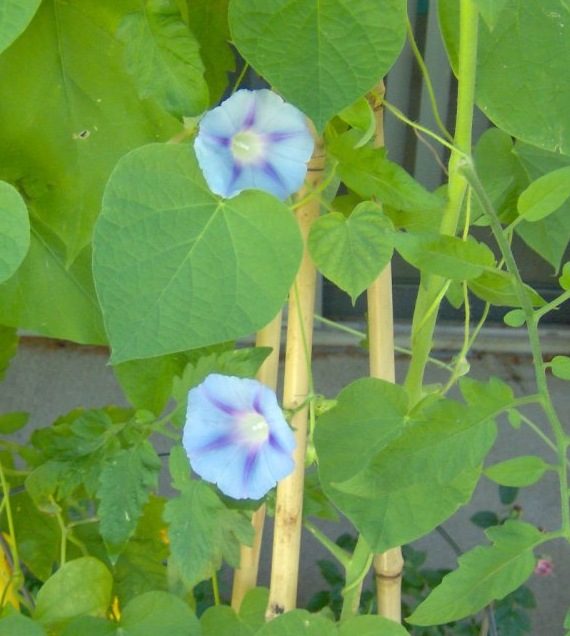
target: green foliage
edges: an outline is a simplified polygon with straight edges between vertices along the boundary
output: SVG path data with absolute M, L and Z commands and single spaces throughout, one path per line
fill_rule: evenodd
M 239 544 L 251 545 L 253 538 L 253 529 L 250 522 L 242 512 L 228 508 L 210 486 L 203 482 L 190 479 L 190 469 L 183 449 L 179 447 L 171 451 L 171 471 L 174 487 L 180 491 L 179 495 L 166 503 L 164 518 L 169 525 L 168 534 L 170 540 L 171 562 L 183 583 L 190 589 L 200 581 L 210 577 L 221 567 L 223 558 L 230 565 L 236 567 L 239 562 Z
M 10 46 L 22 33 L 26 29 L 41 3 L 41 0 L 5 0 L 0 7 L 0 53 Z
M 104 617 L 111 602 L 112 582 L 112 576 L 106 566 L 93 557 L 85 557 L 67 562 L 52 576 L 45 583 L 38 593 L 34 615 L 35 619 L 47 625 L 66 623 L 79 616 L 93 616 Z
M 207 108 L 208 100 L 207 87 L 203 76 L 204 68 L 200 55 L 198 41 L 184 23 L 173 0 L 152 0 L 145 4 L 144 10 L 128 14 L 122 20 L 116 37 L 125 44 L 125 66 L 135 81 L 141 99 L 152 98 L 166 111 L 177 117 L 197 115 Z
M 248 191 L 232 199 L 222 200 L 208 190 L 192 151 L 187 146 L 154 144 L 134 151 L 119 162 L 107 186 L 94 238 L 94 273 L 108 333 L 113 347 L 112 362 L 156 356 L 231 340 L 256 330 L 271 320 L 283 304 L 300 260 L 302 245 L 298 229 L 288 209 L 273 197 L 261 192 Z M 143 336 L 149 329 L 155 334 L 151 340 Z M 161 232 L 152 231 L 157 223 Z
M 520 585 L 529 577 L 535 567 L 535 558 L 531 550 L 543 540 L 540 531 L 531 525 L 518 521 L 511 520 L 500 526 L 489 528 L 485 533 L 493 542 L 493 546 L 478 546 L 459 558 L 459 568 L 445 577 L 440 585 L 414 612 L 407 620 L 413 624 L 422 625 L 431 625 L 456 620 L 477 612 L 495 599 L 501 599 Z
M 12 276 L 24 258 L 29 247 L 30 237 L 29 221 L 25 203 L 16 189 L 9 184 L 0 181 L 0 283 Z
M 532 455 L 530 456 L 521 456 L 496 464 L 485 469 L 484 473 L 490 479 L 501 485 L 513 487 L 523 487 L 532 485 L 541 479 L 545 472 L 553 468 L 539 457 Z
M 330 118 L 372 89 L 385 75 L 396 59 L 403 45 L 405 37 L 405 5 L 398 0 L 328 0 L 318 3 L 311 0 L 275 0 L 270 4 L 262 0 L 231 0 L 229 8 L 229 22 L 233 39 L 239 51 L 250 64 L 289 101 L 293 103 L 310 117 L 320 134 Z M 291 68 L 303 69 L 293 74 L 289 73 Z M 285 56 L 289 64 L 282 65 Z
M 354 304 L 357 298 L 374 280 L 391 259 L 393 251 L 391 238 L 388 231 L 392 224 L 383 214 L 380 206 L 370 202 L 363 202 L 355 208 L 347 219 L 339 212 L 333 212 L 319 218 L 311 227 L 308 246 L 312 259 L 323 274 L 351 296 Z

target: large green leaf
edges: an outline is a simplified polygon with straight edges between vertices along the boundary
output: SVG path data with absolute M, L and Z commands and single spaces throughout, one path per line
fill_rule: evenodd
M 148 500 L 151 489 L 156 489 L 161 462 L 150 442 L 144 440 L 134 446 L 119 450 L 108 457 L 101 469 L 100 484 L 96 494 L 99 500 L 98 513 L 100 520 L 100 531 L 112 559 L 116 559 L 133 533 L 142 514 L 143 508 Z
M 507 520 L 504 525 L 490 528 L 485 532 L 493 542 L 493 546 L 479 546 L 471 550 L 459 558 L 459 568 L 445 577 L 442 582 L 415 611 L 407 620 L 411 624 L 422 625 L 442 624 L 475 614 L 494 600 L 502 598 L 520 586 L 532 573 L 536 560 L 532 552 L 533 548 L 541 542 L 543 536 L 537 528 L 521 521 Z
M 48 579 L 37 594 L 34 618 L 44 623 L 52 623 L 66 622 L 76 617 L 86 615 L 104 617 L 111 602 L 112 582 L 112 576 L 105 564 L 90 556 L 67 562 Z
M 209 485 L 202 481 L 189 479 L 190 468 L 183 449 L 179 447 L 171 451 L 171 471 L 181 471 L 189 476 L 174 481 L 174 486 L 181 491 L 180 495 L 172 499 L 166 504 L 164 518 L 169 523 L 168 535 L 170 540 L 171 560 L 186 586 L 192 587 L 201 581 L 212 576 L 221 566 L 223 559 L 236 568 L 239 563 L 239 544 L 244 543 L 250 545 L 253 539 L 253 529 L 248 519 L 238 511 L 227 508 Z M 172 462 L 176 462 L 183 465 L 173 470 Z
M 570 154 L 570 111 L 567 106 L 570 100 L 570 39 L 567 32 L 570 27 L 570 6 L 566 0 L 538 0 L 529 4 L 526 0 L 501 0 L 500 14 L 492 31 L 485 23 L 480 24 L 476 99 L 480 108 L 495 124 L 516 138 L 548 150 Z M 447 48 L 453 66 L 457 71 L 459 3 L 455 0 L 438 0 L 440 22 Z
M 139 102 L 132 81 L 123 69 L 123 50 L 112 34 L 123 11 L 132 9 L 132 0 L 118 0 L 112 4 L 95 0 L 73 0 L 66 2 L 45 0 L 29 27 L 0 59 L 0 91 L 3 96 L 0 106 L 0 176 L 17 186 L 24 195 L 33 216 L 39 216 L 65 244 L 68 265 L 89 242 L 94 221 L 99 211 L 102 188 L 114 164 L 128 150 L 153 140 L 170 136 L 179 130 L 179 125 L 151 101 Z
M 13 614 L 0 619 L 0 636 L 46 636 L 46 631 L 40 623 L 36 622 L 29 618 L 20 614 Z
M 160 355 L 232 340 L 255 331 L 269 322 L 283 305 L 301 258 L 302 242 L 295 220 L 286 206 L 270 195 L 257 191 L 247 191 L 235 198 L 223 200 L 212 194 L 206 185 L 192 150 L 188 146 L 154 144 L 134 151 L 121 160 L 112 175 L 104 195 L 102 212 L 94 236 L 94 276 L 113 350 L 112 362 Z
M 347 620 L 344 620 L 340 623 L 338 632 L 339 636 L 407 636 L 408 632 L 401 624 L 379 615 L 363 615 L 351 617 Z
M 197 115 L 206 109 L 208 102 L 208 92 L 204 77 L 204 68 L 200 55 L 198 42 L 193 34 L 184 23 L 173 0 L 148 0 L 142 10 L 126 15 L 123 19 L 116 36 L 125 43 L 125 57 L 127 69 L 133 77 L 138 88 L 141 98 L 153 98 L 167 111 L 177 117 Z
M 240 52 L 253 67 L 289 101 L 296 105 L 312 119 L 318 131 L 322 132 L 327 121 L 373 88 L 392 66 L 404 43 L 406 24 L 406 4 L 400 0 L 271 0 L 230 0 L 229 21 L 233 39 Z
M 374 280 L 391 259 L 393 250 L 390 234 L 387 230 L 393 225 L 382 212 L 381 207 L 372 202 L 364 202 L 357 206 L 347 219 L 341 212 L 334 212 L 318 218 L 311 228 L 308 243 L 308 249 L 315 264 L 321 273 L 350 295 L 354 304 L 358 297 Z
M 0 287 L 0 322 L 51 337 L 68 339 L 79 343 L 104 344 L 106 340 L 101 314 L 95 293 L 91 270 L 91 246 L 85 247 L 70 266 L 66 265 L 67 252 L 62 242 L 47 225 L 37 219 L 32 224 L 31 243 L 26 257 L 16 273 Z
M 400 414 L 400 422 L 387 438 L 385 415 L 389 401 L 382 406 L 377 395 L 375 411 L 364 420 L 361 412 L 364 402 L 352 399 L 346 403 L 341 392 L 338 405 L 319 418 L 314 437 L 319 459 L 319 470 L 324 490 L 334 503 L 355 525 L 374 551 L 381 551 L 414 540 L 430 531 L 452 514 L 462 504 L 467 502 L 478 480 L 482 461 L 496 437 L 496 426 L 488 419 L 492 416 L 487 409 L 480 410 L 447 400 L 435 403 L 417 420 L 402 428 L 404 415 Z
M 19 339 L 18 336 L 17 331 L 13 328 L 2 325 L 0 325 L 0 380 L 3 379 L 8 368 L 11 360 L 17 351 Z
M 26 205 L 22 198 L 14 187 L 7 183 L 0 181 L 0 282 L 4 282 L 15 272 L 27 253 L 30 242 L 30 229 Z
M 41 0 L 3 0 L 0 3 L 0 53 L 10 46 L 15 39 L 19 37 L 29 24 L 41 3 Z

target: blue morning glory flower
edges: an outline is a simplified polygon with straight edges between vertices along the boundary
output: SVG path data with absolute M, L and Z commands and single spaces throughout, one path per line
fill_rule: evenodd
M 186 422 L 183 434 L 183 445 L 188 455 L 193 470 L 204 479 L 217 485 L 224 494 L 235 499 L 260 499 L 281 480 L 292 472 L 294 465 L 292 453 L 296 445 L 295 438 L 283 415 L 273 391 L 258 381 L 215 374 L 210 374 L 203 382 L 189 391 Z
M 195 143 L 196 156 L 208 185 L 214 193 L 227 198 L 232 197 L 247 189 L 259 189 L 270 193 L 282 200 L 297 191 L 303 182 L 307 171 L 307 163 L 312 154 L 314 142 L 305 117 L 301 111 L 283 101 L 281 97 L 267 89 L 252 91 L 243 89 L 236 92 L 220 105 L 203 116 Z

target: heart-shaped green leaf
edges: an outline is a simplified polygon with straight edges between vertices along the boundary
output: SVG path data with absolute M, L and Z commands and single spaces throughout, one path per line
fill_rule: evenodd
M 312 225 L 309 237 L 308 248 L 312 258 L 321 273 L 350 295 L 354 304 L 359 295 L 370 285 L 390 260 L 393 252 L 393 247 L 390 235 L 386 230 L 393 225 L 383 214 L 380 206 L 371 202 L 365 202 L 358 205 L 348 218 L 336 211 L 321 217 Z
M 102 213 L 94 233 L 94 275 L 115 362 L 160 355 L 228 341 L 255 331 L 269 322 L 283 305 L 301 259 L 302 241 L 294 217 L 285 205 L 270 195 L 259 191 L 249 191 L 231 199 L 221 200 L 207 188 L 192 150 L 188 146 L 152 144 L 134 151 L 122 159 L 111 176 L 104 195 Z
M 312 119 L 319 133 L 331 117 L 354 102 L 370 90 L 387 73 L 403 46 L 406 28 L 406 4 L 400 0 L 270 0 L 231 0 L 229 11 L 230 28 L 234 42 L 243 56 L 262 75 L 289 101 L 296 105 Z M 299 69 L 294 74 L 290 69 Z
M 6 49 L 25 29 L 28 25 L 41 3 L 41 0 L 3 0 L 0 4 L 0 53 Z

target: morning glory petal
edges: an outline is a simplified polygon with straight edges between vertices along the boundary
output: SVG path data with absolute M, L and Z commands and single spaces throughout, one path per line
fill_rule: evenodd
M 259 499 L 293 470 L 292 453 L 297 443 L 277 403 L 276 394 L 267 387 L 255 380 L 211 374 L 199 385 L 189 391 L 187 414 L 182 440 L 193 470 L 204 479 L 218 485 L 221 491 L 231 497 L 238 499 L 244 498 Z
M 229 198 L 247 189 L 257 189 L 267 191 L 282 200 L 299 189 L 304 180 L 314 144 L 305 116 L 293 106 L 284 102 L 281 97 L 266 89 L 251 91 L 243 89 L 235 93 L 218 107 L 207 113 L 201 120 L 200 129 L 195 141 L 195 152 L 206 181 L 215 194 Z

